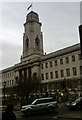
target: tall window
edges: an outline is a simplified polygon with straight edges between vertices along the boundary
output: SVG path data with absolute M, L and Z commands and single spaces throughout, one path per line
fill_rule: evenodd
M 44 74 L 42 74 L 42 80 L 44 80 Z
M 64 77 L 64 70 L 61 70 L 61 77 Z
M 70 68 L 66 69 L 66 72 L 67 76 L 70 76 L 70 69 L 68 69 Z
M 11 79 L 10 81 L 10 86 L 11 84 Z
M 53 72 L 50 72 L 50 78 L 53 79 Z
M 52 67 L 52 61 L 50 61 L 50 67 Z
M 48 68 L 48 63 L 45 63 L 45 67 Z
M 77 75 L 76 67 L 73 67 L 73 74 L 74 76 Z
M 80 75 L 82 75 L 82 66 L 80 66 Z
M 27 48 L 29 48 L 29 39 L 27 37 L 26 42 Z
M 8 87 L 9 85 L 9 80 L 8 82 Z
M 46 73 L 46 80 L 48 80 L 48 73 Z
M 11 77 L 11 73 L 10 71 L 10 75 Z
M 60 64 L 63 64 L 63 59 L 60 59 Z
M 55 71 L 55 77 L 58 78 L 58 71 Z
M 35 79 L 37 78 L 37 73 L 33 73 L 34 80 Z
M 75 61 L 75 55 L 72 56 L 72 61 Z
M 57 60 L 55 60 L 55 66 L 57 66 Z
M 37 37 L 35 40 L 35 45 L 36 49 L 38 49 L 39 51 L 40 47 L 40 42 L 38 36 Z
M 66 57 L 66 63 L 69 63 L 69 57 Z
M 12 79 L 12 86 L 14 82 Z
M 42 70 L 43 68 L 43 64 L 41 64 Z
M 82 55 L 80 54 L 78 54 L 79 60 L 82 60 Z

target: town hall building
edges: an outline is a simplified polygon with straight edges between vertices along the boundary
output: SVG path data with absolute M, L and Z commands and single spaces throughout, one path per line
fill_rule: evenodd
M 6 87 L 11 87 L 17 84 L 16 83 L 21 77 L 21 79 L 26 76 L 27 76 L 27 78 L 31 76 L 36 76 L 40 78 L 41 79 L 40 88 L 40 92 L 53 91 L 57 91 L 62 89 L 62 83 L 65 82 L 66 82 L 67 88 L 71 90 L 72 89 L 74 89 L 78 91 L 81 89 L 80 81 L 82 80 L 82 60 L 80 47 L 80 43 L 67 47 L 63 49 L 60 48 L 60 50 L 47 54 L 44 54 L 43 43 L 43 35 L 41 29 L 42 24 L 41 24 L 39 20 L 39 16 L 36 12 L 32 11 L 26 15 L 26 21 L 24 25 L 23 44 L 23 53 L 20 59 L 20 63 L 16 64 L 13 65 L 13 66 L 2 70 L 2 84 L 3 86 L 4 82 L 6 83 Z

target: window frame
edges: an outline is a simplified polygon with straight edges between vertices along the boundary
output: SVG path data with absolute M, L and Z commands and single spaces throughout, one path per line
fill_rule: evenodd
M 63 58 L 61 58 L 60 61 L 60 65 L 64 64 L 63 63 Z
M 55 71 L 55 78 L 56 78 L 60 77 L 58 75 L 58 71 Z
M 66 63 L 69 63 L 69 57 L 66 57 Z
M 72 55 L 72 62 L 75 62 L 75 55 Z
M 73 76 L 76 76 L 77 75 L 77 71 L 76 67 L 73 67 Z

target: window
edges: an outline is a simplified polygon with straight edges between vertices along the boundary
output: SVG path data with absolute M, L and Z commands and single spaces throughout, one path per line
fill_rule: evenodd
M 9 86 L 9 82 L 8 80 L 8 84 Z
M 27 49 L 29 46 L 29 39 L 27 37 L 26 41 Z
M 9 74 L 8 72 L 8 76 L 9 78 Z
M 13 71 L 12 73 L 12 77 L 14 75 Z
M 42 80 L 44 80 L 44 74 L 42 74 Z
M 18 77 L 15 77 L 15 81 L 17 84 L 18 78 Z
M 52 61 L 50 61 L 50 67 L 52 67 Z
M 69 63 L 69 57 L 66 57 L 66 63 Z
M 10 75 L 11 77 L 11 72 Z
M 48 63 L 45 63 L 45 67 L 48 68 Z
M 60 59 L 60 64 L 63 64 L 63 59 Z
M 75 61 L 75 55 L 72 56 L 72 61 Z
M 73 67 L 73 74 L 74 76 L 77 75 L 76 67 Z
M 11 79 L 10 81 L 10 86 L 11 84 Z
M 38 51 L 40 48 L 40 42 L 38 36 L 37 37 L 35 40 L 35 46 Z
M 37 73 L 33 73 L 34 80 L 35 79 L 37 78 Z
M 61 77 L 64 77 L 64 70 L 61 70 Z
M 82 66 L 80 66 L 80 75 L 82 75 Z
M 57 66 L 57 60 L 55 60 L 55 66 Z
M 46 81 L 48 78 L 48 73 L 46 73 Z
M 82 60 L 82 55 L 80 54 L 78 54 L 79 60 Z
M 42 70 L 43 68 L 43 64 L 41 64 Z
M 53 72 L 50 72 L 50 78 L 53 79 Z
M 70 76 L 70 72 L 69 68 L 65 70 L 67 71 L 66 72 L 67 76 Z
M 12 79 L 12 86 L 14 82 Z
M 55 75 L 57 79 L 58 77 L 58 71 L 55 71 Z

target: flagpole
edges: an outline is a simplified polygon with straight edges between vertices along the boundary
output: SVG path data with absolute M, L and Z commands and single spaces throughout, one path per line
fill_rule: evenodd
M 31 11 L 33 11 L 33 3 L 32 1 L 32 6 Z
M 31 11 L 33 11 L 33 3 L 31 3 L 29 7 L 27 9 L 28 11 L 31 7 Z

